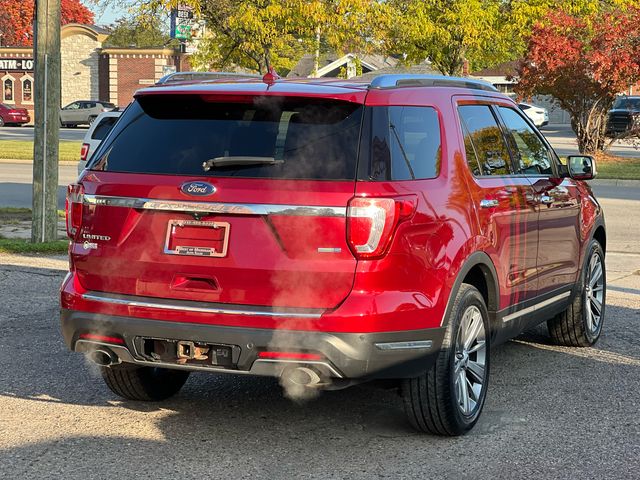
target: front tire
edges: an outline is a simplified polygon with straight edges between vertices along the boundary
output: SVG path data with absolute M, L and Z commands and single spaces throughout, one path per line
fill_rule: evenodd
M 100 367 L 103 380 L 112 392 L 126 399 L 138 401 L 159 401 L 164 400 L 178 393 L 188 378 L 190 372 L 163 368 L 139 366 L 125 363 L 108 367 Z
M 417 377 L 404 380 L 402 387 L 405 409 L 410 423 L 418 431 L 439 435 L 454 436 L 466 433 L 476 424 L 485 402 L 489 376 L 489 364 L 490 334 L 487 309 L 483 297 L 475 287 L 467 284 L 462 284 L 453 303 L 442 347 L 433 366 L 425 373 Z
M 590 241 L 578 285 L 578 291 L 572 303 L 567 309 L 548 321 L 547 325 L 550 336 L 554 343 L 565 346 L 580 347 L 592 346 L 600 337 L 604 320 L 606 301 L 606 280 L 605 257 L 601 245 L 595 240 Z

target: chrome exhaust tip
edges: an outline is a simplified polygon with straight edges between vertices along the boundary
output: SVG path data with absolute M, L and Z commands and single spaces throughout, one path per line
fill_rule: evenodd
M 88 357 L 95 365 L 106 367 L 120 363 L 120 359 L 114 353 L 109 350 L 103 349 L 96 349 L 88 353 Z
M 297 367 L 293 368 L 287 369 L 281 375 L 289 382 L 295 385 L 306 387 L 312 387 L 321 383 L 321 377 L 318 371 L 312 368 L 306 367 Z

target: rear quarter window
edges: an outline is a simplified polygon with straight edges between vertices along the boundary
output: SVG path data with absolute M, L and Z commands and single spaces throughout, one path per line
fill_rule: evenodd
M 207 101 L 196 95 L 156 95 L 140 98 L 125 111 L 108 140 L 100 146 L 89 168 L 108 171 L 201 176 L 335 180 L 353 180 L 355 176 L 358 144 L 363 110 L 362 105 L 339 101 L 293 97 L 246 97 L 235 103 L 222 103 Z M 210 166 L 213 159 L 222 166 Z M 255 158 L 256 164 L 246 163 Z M 203 168 L 209 161 L 210 169 Z
M 386 181 L 428 179 L 438 177 L 441 160 L 441 144 L 440 125 L 437 111 L 431 107 L 399 106 L 368 107 L 362 144 L 358 179 L 362 180 L 375 181 Z

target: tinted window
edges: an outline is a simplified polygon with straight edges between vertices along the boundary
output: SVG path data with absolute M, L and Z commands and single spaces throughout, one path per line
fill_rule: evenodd
M 112 128 L 118 119 L 117 117 L 108 116 L 110 117 L 105 117 L 99 121 L 98 125 L 95 128 L 92 134 L 91 138 L 95 140 L 104 140 L 104 139 Z
M 466 154 L 468 163 L 475 175 L 495 175 L 510 175 L 509 164 L 509 153 L 501 130 L 489 106 L 485 105 L 467 105 L 459 107 L 459 113 L 463 127 Z
M 626 97 L 622 96 L 617 98 L 613 105 L 614 110 L 615 109 L 640 110 L 640 97 Z
M 536 174 L 552 174 L 551 163 L 549 150 L 533 129 L 516 110 L 504 107 L 498 107 L 505 125 L 510 133 L 510 140 L 514 154 L 514 159 L 515 163 L 514 167 L 515 173 L 535 175 Z
M 439 172 L 441 152 L 440 126 L 437 111 L 430 107 L 417 107 L 393 106 L 391 107 L 369 107 L 367 114 L 367 134 L 363 136 L 359 179 L 382 181 L 436 178 Z
M 317 179 L 354 179 L 359 135 L 363 109 L 361 105 L 344 102 L 299 98 L 269 97 L 241 98 L 239 103 L 218 103 L 214 100 L 207 101 L 196 95 L 158 95 L 140 98 L 126 110 L 107 141 L 100 146 L 89 168 L 111 171 L 168 174 L 248 177 Z M 210 166 L 207 172 L 203 164 Z

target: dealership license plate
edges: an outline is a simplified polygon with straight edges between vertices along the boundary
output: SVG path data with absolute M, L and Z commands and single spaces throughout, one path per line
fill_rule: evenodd
M 178 255 L 212 257 L 223 257 L 227 255 L 230 227 L 229 223 L 225 222 L 199 221 L 197 220 L 170 220 L 168 224 L 164 253 L 169 254 Z

